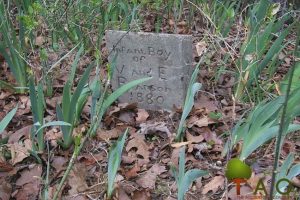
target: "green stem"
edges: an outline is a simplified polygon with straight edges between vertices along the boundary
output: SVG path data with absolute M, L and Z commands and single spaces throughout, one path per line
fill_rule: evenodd
M 57 200 L 59 194 L 72 168 L 80 152 L 83 147 L 89 136 L 89 134 L 86 134 L 83 140 L 80 144 L 79 146 L 75 147 L 75 149 L 73 153 L 69 163 L 66 171 L 63 176 L 62 180 L 61 180 L 57 189 L 54 195 L 53 200 Z
M 98 113 L 95 115 L 99 117 L 95 117 L 88 131 L 83 140 L 80 144 L 79 146 L 75 146 L 75 149 L 73 153 L 69 163 L 67 169 L 64 174 L 62 179 L 58 186 L 57 190 L 54 195 L 53 200 L 57 200 L 59 194 L 63 186 L 63 185 L 67 178 L 80 152 L 88 138 L 94 135 L 96 130 L 98 128 L 103 115 L 104 111 L 101 109 L 103 104 L 105 95 L 107 90 L 110 83 L 110 81 L 109 79 L 106 83 L 104 91 L 100 98 L 99 103 L 97 107 Z
M 276 140 L 275 157 L 273 168 L 271 183 L 271 187 L 269 199 L 271 200 L 273 199 L 274 191 L 275 184 L 278 166 L 280 156 L 281 146 L 284 129 L 285 118 L 286 114 L 287 106 L 289 98 L 291 87 L 294 71 L 295 71 L 296 61 L 297 52 L 299 47 L 300 31 L 300 25 L 299 20 L 296 24 L 297 33 L 297 37 L 295 45 L 294 56 L 294 61 L 289 77 L 287 88 L 285 99 L 283 106 L 282 116 L 281 117 L 278 135 Z

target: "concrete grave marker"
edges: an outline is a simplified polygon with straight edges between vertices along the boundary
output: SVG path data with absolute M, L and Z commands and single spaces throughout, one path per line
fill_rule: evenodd
M 145 33 L 137 33 L 122 31 L 106 31 L 106 43 L 108 48 L 111 52 L 109 56 L 109 61 L 112 62 L 116 54 L 116 66 L 112 80 L 112 88 L 115 90 L 123 84 L 133 80 L 139 79 L 145 77 L 153 77 L 151 80 L 137 86 L 119 98 L 119 102 L 129 102 L 127 103 L 137 102 L 139 107 L 152 110 L 164 109 L 171 110 L 174 106 L 181 107 L 184 103 L 186 92 L 190 77 L 193 71 L 192 62 L 193 64 L 192 49 L 192 36 L 186 35 L 165 34 Z

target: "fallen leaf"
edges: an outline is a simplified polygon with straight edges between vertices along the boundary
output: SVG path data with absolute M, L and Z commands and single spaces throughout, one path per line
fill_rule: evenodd
M 134 192 L 132 198 L 134 200 L 151 200 L 151 196 L 149 191 L 147 190 L 138 190 Z
M 30 153 L 27 151 L 32 149 L 32 147 L 31 140 L 27 139 L 24 142 L 24 147 L 23 145 L 18 143 L 10 144 L 7 145 L 9 150 L 11 151 L 11 161 L 12 165 L 14 165 L 22 161 L 26 158 L 30 156 Z
M 216 123 L 213 121 L 209 121 L 209 118 L 206 116 L 200 117 L 200 118 L 197 116 L 194 116 L 190 117 L 187 121 L 187 127 L 190 128 L 194 126 L 202 127 L 206 127 L 210 124 Z
M 62 96 L 58 96 L 54 97 L 48 98 L 46 100 L 46 105 L 53 109 L 55 109 L 57 104 L 60 104 L 62 101 Z
M 60 156 L 55 156 L 52 161 L 51 164 L 55 169 L 58 173 L 59 172 L 65 169 L 66 168 L 66 164 L 68 161 L 69 160 L 64 157 Z
M 180 148 L 177 148 L 173 149 L 171 157 L 171 161 L 173 165 L 178 166 L 179 154 Z
M 73 168 L 70 173 L 69 177 L 68 178 L 68 185 L 72 188 L 68 191 L 69 193 L 69 195 L 75 195 L 84 191 L 87 190 L 88 186 L 85 179 L 86 175 L 86 167 L 82 164 L 78 163 L 80 164 L 75 164 Z
M 12 186 L 3 179 L 0 179 L 1 184 L 0 185 L 0 199 L 3 200 L 9 200 L 12 192 Z
M 18 109 L 15 116 L 18 116 L 16 117 L 27 114 L 31 112 L 31 105 L 30 101 L 29 96 L 19 96 L 19 104 Z
M 205 139 L 206 142 L 220 145 L 222 144 L 222 140 L 218 138 L 215 132 L 210 130 L 208 127 L 204 127 L 204 130 L 203 128 L 204 132 L 202 134 Z
M 223 176 L 215 176 L 210 182 L 205 185 L 202 191 L 202 194 L 206 194 L 211 191 L 213 192 L 211 193 L 217 193 L 215 192 L 219 190 L 219 188 L 223 188 L 224 186 L 224 182 L 225 180 Z
M 58 146 L 57 141 L 62 138 L 62 134 L 63 135 L 61 130 L 57 128 L 51 128 L 48 132 L 47 130 L 44 137 L 46 141 L 50 141 L 51 145 L 51 146 L 56 147 Z
M 210 98 L 203 94 L 201 94 L 199 98 L 196 101 L 194 105 L 195 109 L 198 110 L 202 109 L 202 108 L 206 109 L 206 113 L 213 112 L 217 110 L 218 110 L 218 108 L 215 103 L 215 101 L 210 99 Z
M 116 199 L 125 200 L 131 200 L 131 199 L 122 187 L 119 187 L 118 189 L 117 196 L 118 198 Z
M 189 131 L 186 131 L 186 135 L 187 141 L 191 142 L 192 143 L 199 143 L 203 141 L 204 139 L 205 138 L 201 135 L 197 135 L 197 136 L 192 135 Z
M 99 161 L 100 161 L 104 160 L 106 156 L 104 151 L 100 151 L 102 152 L 95 154 L 89 153 L 88 155 L 88 153 L 78 156 L 78 160 L 86 166 L 92 165 Z
M 166 170 L 165 166 L 162 166 L 158 164 L 154 164 L 147 172 L 136 180 L 136 184 L 137 183 L 142 187 L 146 189 L 146 188 L 153 189 L 155 188 L 155 184 L 157 176 L 166 171 Z
M 0 152 L 0 172 L 7 172 L 13 170 L 13 166 L 7 162 L 5 158 L 1 155 L 2 153 Z
M 31 168 L 25 170 L 20 173 L 21 175 L 19 179 L 17 179 L 16 184 L 17 186 L 21 187 L 14 196 L 17 199 L 35 199 L 38 197 L 41 185 L 42 175 L 42 166 L 40 165 L 34 165 L 33 167 L 29 167 Z
M 141 122 L 145 122 L 149 116 L 148 112 L 144 109 L 138 109 L 136 120 L 136 122 L 141 123 Z
M 97 139 L 105 141 L 112 139 L 118 138 L 118 137 L 124 133 L 123 127 L 119 127 L 109 130 L 99 129 L 97 132 L 97 136 L 96 134 Z
M 29 136 L 31 131 L 32 125 L 28 125 L 30 126 L 26 126 L 18 130 L 9 136 L 8 144 L 11 144 L 18 143 L 20 139 L 21 139 L 24 135 L 25 139 L 29 139 Z
M 42 46 L 45 41 L 44 37 L 42 36 L 37 36 L 35 39 L 35 45 L 38 46 Z
M 135 123 L 135 113 L 131 111 L 124 111 L 120 112 L 118 119 L 121 120 L 121 121 L 126 123 L 132 125 Z
M 170 137 L 172 135 L 167 126 L 166 123 L 162 122 L 157 122 L 153 123 L 144 123 L 140 124 L 140 128 L 142 128 L 137 132 L 144 135 L 151 134 L 156 134 L 161 137 L 162 137 L 161 133 L 165 133 L 166 135 L 166 137 Z
M 203 55 L 203 54 L 206 50 L 207 49 L 207 45 L 205 41 L 199 41 L 201 42 L 197 42 L 195 46 L 196 46 L 197 53 L 199 57 Z
M 122 111 L 134 111 L 137 107 L 137 103 L 129 103 L 131 104 L 125 103 L 119 103 L 118 106 L 113 107 L 111 111 L 108 114 L 108 116 L 110 116 L 114 114 L 116 114 Z
M 182 142 L 176 143 L 171 144 L 171 147 L 175 148 L 179 148 L 183 146 L 185 146 L 191 143 L 190 141 L 186 142 Z
M 134 165 L 131 169 L 125 172 L 125 176 L 127 180 L 128 180 L 132 178 L 134 178 L 138 176 L 138 172 L 141 170 L 140 166 L 136 165 Z
M 142 156 L 144 160 L 149 161 L 149 157 L 150 153 L 149 150 L 149 146 L 144 140 L 144 135 L 141 135 L 137 133 L 131 136 L 134 137 L 129 141 L 126 147 L 126 151 L 129 152 L 132 148 L 136 148 L 136 154 Z
M 35 182 L 38 180 L 39 183 L 41 177 L 42 171 L 42 166 L 40 165 L 33 165 L 35 166 L 30 166 L 30 169 L 27 169 L 21 172 L 21 176 L 18 180 L 17 178 L 16 185 L 19 186 L 23 186 L 25 184 Z

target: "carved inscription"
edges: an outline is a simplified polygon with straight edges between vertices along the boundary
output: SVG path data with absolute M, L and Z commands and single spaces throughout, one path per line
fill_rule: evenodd
M 109 58 L 111 61 L 113 56 L 117 55 L 116 65 L 116 69 L 114 73 L 112 82 L 113 90 L 128 82 L 145 77 L 152 77 L 151 80 L 135 87 L 122 97 L 121 96 L 120 101 L 127 102 L 137 102 L 139 106 L 148 109 L 156 110 L 157 109 L 171 109 L 174 105 L 181 106 L 185 97 L 185 85 L 189 78 L 191 70 L 192 51 L 191 50 L 191 41 L 189 36 L 177 36 L 171 35 L 170 38 L 165 34 L 130 33 L 130 34 L 123 36 L 127 32 L 117 31 L 107 31 L 107 44 L 110 51 L 112 52 Z M 187 48 L 187 55 L 182 55 L 183 49 L 178 48 Z M 180 78 L 185 77 L 184 82 Z

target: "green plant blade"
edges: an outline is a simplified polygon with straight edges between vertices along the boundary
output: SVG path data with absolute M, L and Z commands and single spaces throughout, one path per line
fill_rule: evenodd
M 185 172 L 185 147 L 183 147 L 180 149 L 179 156 L 179 172 L 178 177 L 180 186 L 182 184 L 182 180 L 184 176 Z
M 72 139 L 70 139 L 71 136 L 70 131 L 71 133 L 72 127 L 71 125 L 71 127 L 65 126 L 61 126 L 62 131 L 63 135 L 63 136 L 64 141 L 68 141 Z M 56 105 L 56 114 L 59 121 L 64 121 L 64 119 L 62 111 L 60 106 L 58 105 Z
M 51 121 L 53 122 L 49 122 L 47 123 L 42 125 L 36 132 L 38 135 L 39 131 L 40 131 L 45 128 L 47 127 L 54 126 L 71 126 L 71 124 L 63 121 Z M 35 123 L 34 125 L 39 125 L 40 127 L 40 124 L 39 123 Z
M 185 121 L 188 116 L 194 105 L 194 100 L 195 94 L 199 91 L 202 86 L 202 84 L 198 83 L 194 83 L 192 86 L 191 91 L 188 95 L 184 107 L 180 122 L 177 133 L 176 139 L 179 140 L 180 140 L 182 136 L 183 128 Z
M 75 111 L 76 109 L 77 102 L 88 80 L 90 72 L 91 72 L 93 66 L 91 63 L 85 71 L 81 78 L 73 95 L 71 99 L 70 106 L 70 111 Z M 70 119 L 73 119 L 73 116 L 77 117 L 74 114 L 74 112 L 69 112 L 68 118 L 70 123 L 72 120 L 73 122 L 75 121 Z
M 122 137 L 119 137 L 118 141 L 112 146 L 109 152 L 108 159 L 108 183 L 107 194 L 109 199 L 111 198 L 113 193 L 114 187 L 114 183 L 117 172 L 121 162 L 121 158 L 123 147 L 124 149 L 125 140 L 127 136 L 128 131 L 128 127 Z
M 74 80 L 76 69 L 78 65 L 78 62 L 82 53 L 84 49 L 84 47 L 82 44 L 81 46 L 77 53 L 76 54 L 75 58 L 71 66 L 71 71 L 69 76 L 68 79 L 69 82 L 72 83 L 74 82 Z
M 38 100 L 39 101 L 37 96 L 35 87 L 33 77 L 30 77 L 29 84 L 29 93 L 31 105 L 31 110 L 33 115 L 34 121 L 34 123 L 40 122 L 38 123 L 42 124 L 42 118 L 41 120 L 39 114 L 41 111 L 39 109 L 38 104 L 39 104 Z
M 179 177 L 176 167 L 172 164 L 171 163 L 170 167 L 172 175 L 175 179 L 177 184 L 178 186 L 179 184 Z
M 178 200 L 184 200 L 184 196 L 185 194 L 188 190 L 192 183 L 198 178 L 209 174 L 207 173 L 209 172 L 197 169 L 193 169 L 186 172 L 182 181 L 179 189 L 178 190 Z
M 15 114 L 18 108 L 18 106 L 17 106 L 9 112 L 0 123 L 0 134 L 4 131 L 7 126 Z
M 100 115 L 103 115 L 104 113 L 111 104 L 116 101 L 119 97 L 132 88 L 142 83 L 151 79 L 153 78 L 151 77 L 146 77 L 148 78 L 144 78 L 132 81 L 123 85 L 112 93 L 103 103 L 101 110 Z
M 276 126 L 268 127 L 264 127 L 266 128 L 262 129 L 254 135 L 250 136 L 248 140 L 244 141 L 244 142 L 240 156 L 241 161 L 242 160 L 245 160 L 251 153 L 257 149 L 257 148 L 276 136 L 279 130 L 279 126 L 277 124 Z M 286 134 L 299 130 L 300 130 L 300 125 L 293 124 L 289 125 L 289 126 Z

